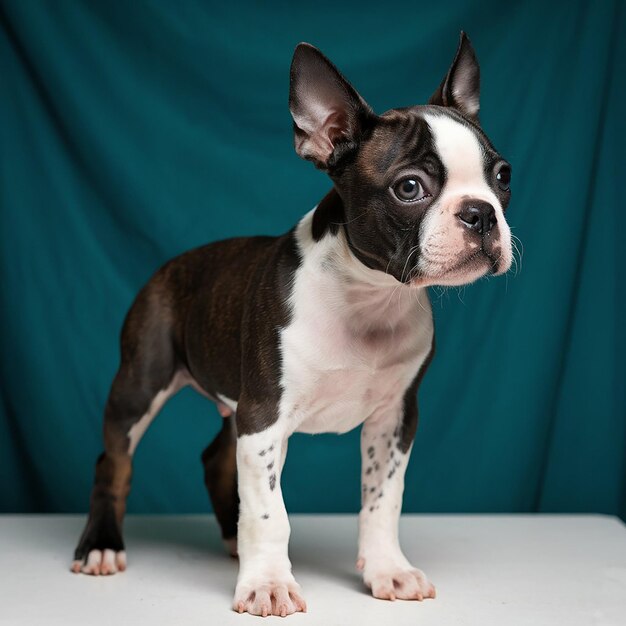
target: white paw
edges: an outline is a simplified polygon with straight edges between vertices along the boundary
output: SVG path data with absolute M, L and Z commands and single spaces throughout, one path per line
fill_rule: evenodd
M 358 559 L 357 567 L 364 570 L 363 578 L 365 583 L 371 590 L 373 596 L 380 599 L 394 600 L 398 599 L 422 601 L 424 599 L 436 597 L 435 587 L 428 580 L 426 576 L 421 570 L 406 565 L 396 565 L 392 563 L 380 564 L 375 567 L 368 568 L 366 560 Z
M 250 614 L 265 617 L 271 615 L 284 617 L 300 611 L 306 613 L 306 603 L 301 594 L 300 587 L 291 576 L 283 580 L 265 580 L 241 581 L 237 585 L 233 602 L 233 609 L 240 613 L 246 612 Z
M 92 575 L 111 575 L 125 570 L 127 565 L 125 551 L 116 551 L 108 549 L 102 550 L 91 550 L 85 560 L 74 560 L 71 567 L 71 571 L 75 573 L 82 573 Z

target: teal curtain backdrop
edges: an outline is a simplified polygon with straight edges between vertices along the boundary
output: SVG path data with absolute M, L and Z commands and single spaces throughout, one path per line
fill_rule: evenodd
M 432 291 L 439 350 L 420 392 L 421 419 L 406 482 L 405 510 L 489 512 L 568 511 L 626 514 L 625 261 L 626 24 L 622 2 L 500 2 L 273 2 L 1 0 L 0 5 L 0 113 L 1 301 L 0 508 L 4 511 L 86 511 L 95 459 L 101 448 L 102 409 L 118 362 L 118 334 L 125 314 L 139 288 L 163 262 L 186 249 L 224 237 L 285 232 L 329 190 L 329 179 L 294 154 L 287 101 L 289 64 L 294 47 L 301 40 L 312 42 L 333 59 L 377 111 L 425 102 L 448 69 L 462 28 L 470 34 L 482 67 L 482 120 L 495 145 L 513 163 L 513 198 L 508 219 L 525 250 L 517 273 L 464 288 Z M 212 404 L 186 389 L 170 402 L 138 448 L 130 512 L 208 511 L 199 455 L 217 430 L 220 419 Z M 360 503 L 358 432 L 341 436 L 293 437 L 283 483 L 290 511 L 357 511 Z

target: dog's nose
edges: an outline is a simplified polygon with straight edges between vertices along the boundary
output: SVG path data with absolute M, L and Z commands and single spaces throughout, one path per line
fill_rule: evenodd
M 487 235 L 493 228 L 497 222 L 495 211 L 492 205 L 484 201 L 468 201 L 461 209 L 457 215 L 460 220 L 469 228 L 477 232 L 482 235 Z

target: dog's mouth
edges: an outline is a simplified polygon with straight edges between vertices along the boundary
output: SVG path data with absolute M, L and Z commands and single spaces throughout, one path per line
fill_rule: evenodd
M 473 273 L 478 270 L 489 273 L 497 273 L 497 261 L 491 254 L 487 252 L 481 247 L 477 250 L 458 263 L 443 272 L 440 276 L 445 277 L 453 274 L 460 275 L 466 272 Z
M 484 255 L 485 259 L 489 267 L 487 272 L 496 276 L 499 272 L 499 265 L 500 255 L 496 255 L 493 251 L 490 252 L 481 247 L 478 253 Z
M 439 270 L 434 268 L 427 272 L 421 273 L 414 278 L 411 282 L 416 286 L 420 286 L 426 283 L 434 285 L 460 285 L 472 282 L 477 279 L 487 274 L 491 274 L 495 275 L 500 273 L 499 262 L 499 258 L 494 254 L 481 247 L 476 250 L 453 265 Z

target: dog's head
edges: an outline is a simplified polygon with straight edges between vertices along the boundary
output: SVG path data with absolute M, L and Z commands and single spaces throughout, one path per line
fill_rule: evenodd
M 340 223 L 353 254 L 368 267 L 390 274 L 400 282 L 418 285 L 458 285 L 468 283 L 488 273 L 501 274 L 508 270 L 512 261 L 511 236 L 504 214 L 510 198 L 511 167 L 493 147 L 479 125 L 479 67 L 469 39 L 462 33 L 458 49 L 450 69 L 427 105 L 396 109 L 377 115 L 327 58 L 311 45 L 301 44 L 296 48 L 291 68 L 290 108 L 294 121 L 296 152 L 330 174 L 337 195 L 331 209 L 318 217 L 315 237 L 322 237 L 328 228 L 335 231 Z

